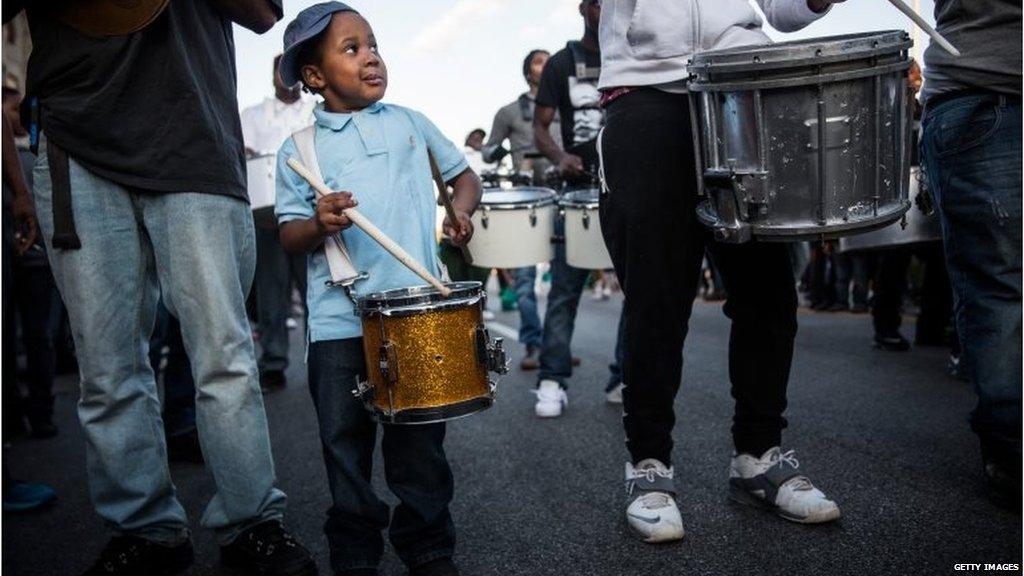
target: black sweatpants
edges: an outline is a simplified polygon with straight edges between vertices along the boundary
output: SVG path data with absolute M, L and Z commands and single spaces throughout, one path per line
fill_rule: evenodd
M 736 451 L 759 456 L 779 442 L 785 425 L 786 392 L 796 330 L 796 291 L 786 244 L 753 242 L 736 246 L 715 242 L 696 218 L 696 171 L 687 97 L 644 88 L 620 97 L 609 105 L 602 141 L 604 172 L 610 191 L 600 197 L 601 228 L 627 300 L 624 381 L 624 423 L 628 448 L 634 463 L 649 457 L 670 463 L 674 417 L 673 401 L 680 385 L 683 347 L 706 246 L 721 273 L 728 297 L 723 311 L 732 321 L 729 348 L 729 370 L 735 409 L 732 431 Z

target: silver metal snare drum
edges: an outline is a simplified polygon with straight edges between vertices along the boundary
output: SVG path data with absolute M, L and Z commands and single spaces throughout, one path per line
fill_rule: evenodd
M 820 239 L 833 238 L 883 227 L 897 219 L 907 210 L 913 100 L 905 78 L 911 41 L 903 31 L 884 31 L 696 53 L 690 63 L 691 80 L 689 88 L 700 192 L 707 197 L 698 206 L 698 218 L 723 241 Z

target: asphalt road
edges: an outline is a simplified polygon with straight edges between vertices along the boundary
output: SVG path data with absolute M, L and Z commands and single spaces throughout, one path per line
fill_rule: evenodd
M 569 407 L 561 419 L 540 421 L 533 416 L 533 376 L 514 369 L 500 384 L 499 399 L 493 409 L 450 424 L 447 447 L 457 483 L 453 510 L 459 537 L 456 559 L 465 575 L 829 574 L 930 575 L 953 573 L 956 563 L 1021 563 L 1022 517 L 996 509 L 982 496 L 977 445 L 964 420 L 974 401 L 969 385 L 946 376 L 944 351 L 925 348 L 901 354 L 872 351 L 870 320 L 862 315 L 801 313 L 797 352 L 792 376 L 785 448 L 795 448 L 803 470 L 841 505 L 844 518 L 830 526 L 802 527 L 726 501 L 731 409 L 725 355 L 729 324 L 717 305 L 697 304 L 688 341 L 682 389 L 676 401 L 676 480 L 686 536 L 682 542 L 654 547 L 630 538 L 624 520 L 623 465 L 625 457 L 619 407 L 605 404 L 602 392 L 620 301 L 594 302 L 585 294 L 573 347 L 583 361 L 572 381 Z M 86 567 L 108 537 L 88 501 L 82 439 L 75 414 L 76 382 L 62 379 L 55 415 L 62 435 L 47 441 L 16 440 L 7 461 L 16 477 L 51 483 L 59 492 L 59 501 L 47 510 L 23 516 L 3 515 L 3 573 L 22 576 L 76 574 Z M 313 550 L 324 574 L 330 574 L 321 526 L 329 500 L 312 407 L 306 388 L 299 331 L 294 331 L 290 387 L 266 398 L 280 485 L 289 495 L 288 525 Z M 197 562 L 190 575 L 219 574 L 213 536 L 197 525 L 203 508 L 213 492 L 212 480 L 203 466 L 174 466 L 174 479 L 193 523 Z M 397 575 L 406 573 L 394 553 L 387 550 L 381 574 Z M 518 316 L 498 313 L 497 321 L 514 327 Z M 381 463 L 377 461 L 377 482 L 382 492 Z

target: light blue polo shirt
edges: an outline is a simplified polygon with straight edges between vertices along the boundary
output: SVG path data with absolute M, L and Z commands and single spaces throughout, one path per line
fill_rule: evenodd
M 437 272 L 436 199 L 427 153 L 429 146 L 446 182 L 468 168 L 463 153 L 422 114 L 407 108 L 378 102 L 356 113 L 334 113 L 325 111 L 319 103 L 314 112 L 317 127 L 315 141 L 318 161 L 326 184 L 332 189 L 352 192 L 358 203 L 358 210 L 427 269 Z M 341 287 L 327 287 L 330 275 L 323 247 L 308 255 L 308 288 L 307 293 L 309 338 L 311 342 L 362 336 L 361 324 L 351 301 Z M 403 265 L 360 229 L 353 225 L 342 234 L 356 270 L 369 273 L 369 279 L 355 282 L 357 296 L 390 289 L 424 285 L 424 281 Z M 293 156 L 302 161 L 290 136 L 277 152 L 276 211 L 278 223 L 314 217 L 315 211 L 315 191 L 285 163 Z

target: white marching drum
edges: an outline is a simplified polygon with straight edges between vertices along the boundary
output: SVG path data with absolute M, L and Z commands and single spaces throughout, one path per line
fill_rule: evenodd
M 264 154 L 249 159 L 246 164 L 247 176 L 247 187 L 251 207 L 255 223 L 264 226 L 274 226 L 276 222 L 274 211 L 276 192 L 276 154 Z
M 552 241 L 557 210 L 555 191 L 546 188 L 534 187 L 521 187 L 504 190 L 485 190 L 479 207 L 473 216 L 474 234 L 468 246 L 473 258 L 473 265 L 487 268 L 518 268 L 550 261 L 555 256 Z
M 612 262 L 602 235 L 598 212 L 599 200 L 599 189 L 586 189 L 566 193 L 559 202 L 564 216 L 564 225 L 566 260 L 569 265 L 581 269 L 600 270 L 612 268 Z

